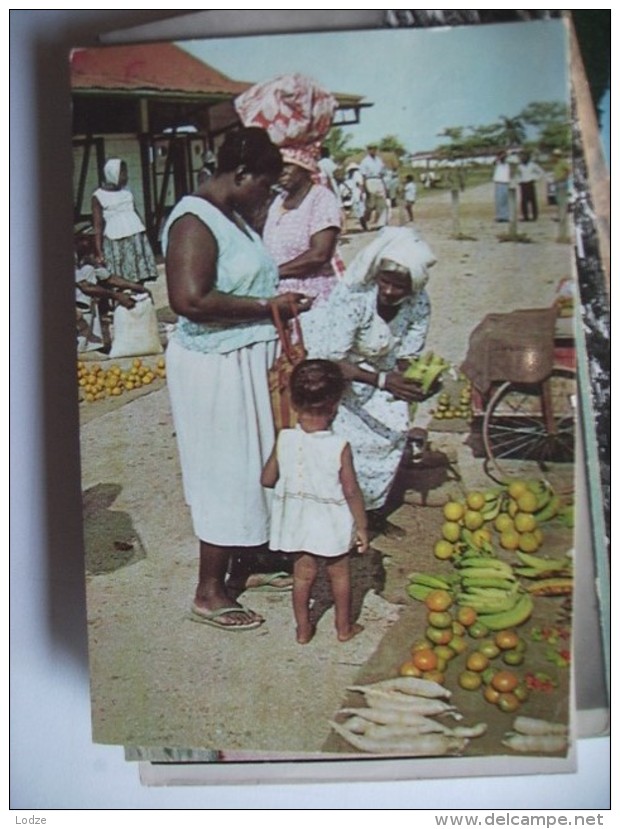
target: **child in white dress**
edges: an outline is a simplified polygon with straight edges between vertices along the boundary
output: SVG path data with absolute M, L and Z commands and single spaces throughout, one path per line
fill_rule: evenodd
M 298 642 L 305 645 L 313 638 L 315 629 L 310 619 L 310 594 L 317 575 L 320 558 L 325 561 L 335 607 L 335 623 L 338 640 L 344 643 L 364 629 L 351 621 L 351 586 L 349 554 L 355 545 L 361 554 L 368 550 L 367 522 L 363 499 L 356 477 L 350 445 L 344 438 L 334 435 L 330 428 L 344 389 L 344 380 L 338 365 L 328 360 L 312 359 L 296 365 L 291 377 L 291 401 L 298 415 L 298 426 L 282 430 L 261 475 L 261 485 L 274 489 L 271 518 L 270 549 L 296 554 L 293 575 L 293 604 Z

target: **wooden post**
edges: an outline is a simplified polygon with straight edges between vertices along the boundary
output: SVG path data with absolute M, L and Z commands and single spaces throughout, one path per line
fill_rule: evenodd
M 452 214 L 453 228 L 453 234 L 457 239 L 460 235 L 459 204 L 459 189 L 452 189 L 451 192 Z

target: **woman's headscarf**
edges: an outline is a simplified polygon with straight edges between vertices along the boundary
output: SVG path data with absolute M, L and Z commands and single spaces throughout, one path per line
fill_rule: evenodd
M 337 104 L 336 98 L 312 79 L 297 73 L 277 77 L 264 83 L 256 84 L 235 99 L 234 106 L 244 126 L 256 126 L 265 129 L 273 142 L 280 148 L 285 162 L 295 164 L 313 173 L 317 174 L 321 143 L 330 129 Z
M 122 160 L 117 158 L 112 158 L 105 163 L 103 171 L 105 184 L 116 186 L 119 184 Z
M 384 227 L 377 235 L 374 240 L 357 254 L 346 269 L 342 282 L 351 290 L 365 290 L 373 286 L 382 268 L 382 261 L 387 260 L 407 269 L 410 275 L 413 293 L 419 292 L 426 284 L 429 277 L 428 270 L 437 260 L 428 244 L 416 230 L 403 227 Z

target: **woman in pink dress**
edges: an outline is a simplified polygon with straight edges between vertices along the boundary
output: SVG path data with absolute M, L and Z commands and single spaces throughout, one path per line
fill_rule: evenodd
M 318 172 L 317 162 L 308 147 L 282 148 L 284 167 L 279 181 L 282 191 L 271 204 L 263 230 L 264 243 L 278 265 L 279 277 L 278 292 L 301 291 L 314 298 L 314 308 L 326 301 L 336 283 L 338 275 L 333 263 L 338 239 L 341 228 L 341 212 L 338 200 L 334 193 L 322 184 L 315 183 L 314 178 Z

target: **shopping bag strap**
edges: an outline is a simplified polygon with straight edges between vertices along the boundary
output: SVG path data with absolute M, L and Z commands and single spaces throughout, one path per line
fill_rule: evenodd
M 283 322 L 277 303 L 273 302 L 270 305 L 275 326 L 282 346 L 282 350 L 291 361 L 294 357 L 293 346 L 290 327 Z M 293 315 L 292 316 L 292 322 L 298 342 L 304 347 L 303 335 L 298 312 L 294 303 L 290 303 Z

